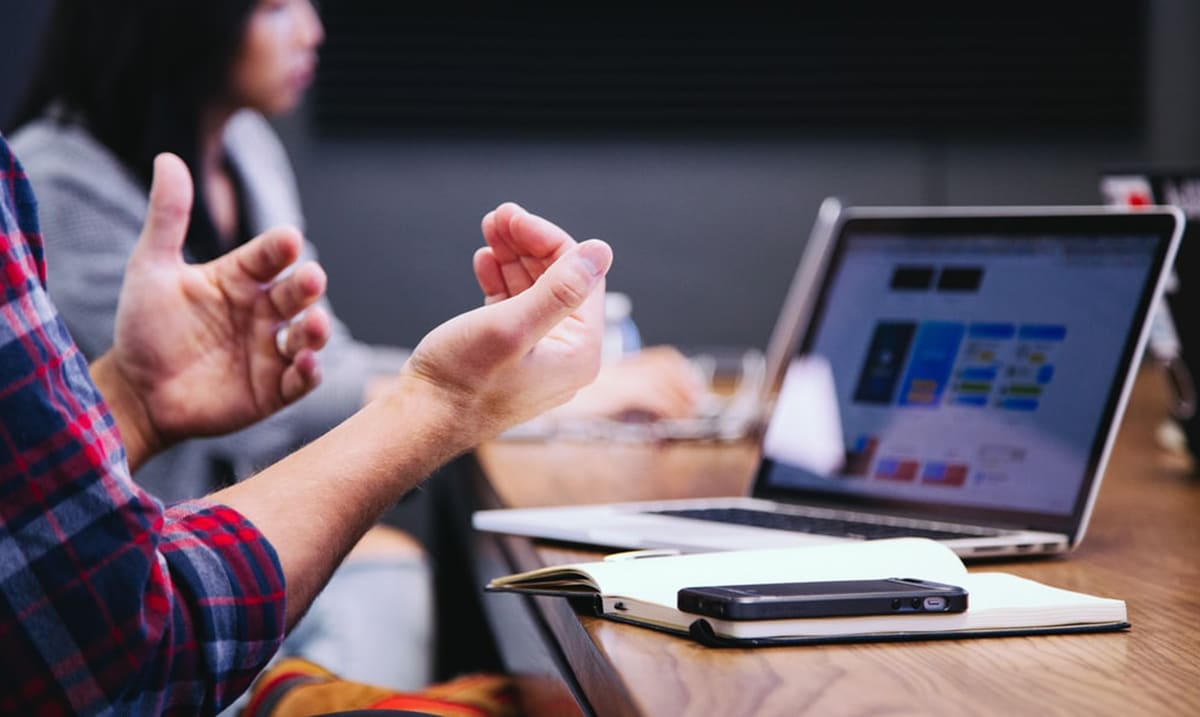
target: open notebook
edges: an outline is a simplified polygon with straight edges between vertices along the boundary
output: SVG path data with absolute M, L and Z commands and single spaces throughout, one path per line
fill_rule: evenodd
M 1081 541 L 1147 337 L 1148 320 L 1178 246 L 1183 216 L 1174 209 L 1040 208 L 849 209 L 842 212 L 832 231 L 810 239 L 781 327 L 783 379 L 765 433 L 762 458 L 750 497 L 482 511 L 472 519 L 479 529 L 614 547 L 666 547 L 692 551 L 747 549 L 908 536 L 942 540 L 964 557 L 1064 552 Z
M 1055 588 L 1006 573 L 968 573 L 960 559 L 946 547 L 930 540 L 907 538 L 852 544 L 657 557 L 613 556 L 604 561 L 550 567 L 495 579 L 487 589 L 582 598 L 593 612 L 607 618 L 691 636 L 709 645 L 803 644 L 819 642 L 970 637 L 1117 630 L 1128 626 L 1125 602 Z M 768 620 L 723 620 L 683 612 L 676 607 L 676 594 L 681 588 L 708 585 L 878 578 L 882 577 L 918 578 L 964 587 L 970 595 L 965 613 L 912 613 L 875 616 Z

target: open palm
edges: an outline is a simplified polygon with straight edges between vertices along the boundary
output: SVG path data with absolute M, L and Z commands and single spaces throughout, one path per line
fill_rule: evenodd
M 488 246 L 477 251 L 474 260 L 475 272 L 488 304 L 438 326 L 422 340 L 405 366 L 405 373 L 423 379 L 443 390 L 459 407 L 460 414 L 475 417 L 475 431 L 480 439 L 562 403 L 594 378 L 598 369 L 603 321 L 604 275 L 612 262 L 611 248 L 596 239 L 579 244 L 555 224 L 507 203 L 485 217 L 482 230 Z
M 183 260 L 182 251 L 192 199 L 192 184 L 185 165 L 171 154 L 157 157 L 146 224 L 128 265 L 118 307 L 112 360 L 123 378 L 138 397 L 154 430 L 164 442 L 231 431 L 263 418 L 311 390 L 321 380 L 315 353 L 328 339 L 331 321 L 323 311 L 314 310 L 292 321 L 323 294 L 326 276 L 315 263 L 307 263 L 280 277 L 299 257 L 303 240 L 294 228 L 269 231 L 231 253 L 203 265 L 189 265 Z

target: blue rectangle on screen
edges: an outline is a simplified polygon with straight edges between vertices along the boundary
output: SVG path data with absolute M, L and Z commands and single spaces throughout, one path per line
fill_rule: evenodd
M 1024 411 L 1035 411 L 1038 407 L 1039 403 L 1036 399 L 1016 398 L 1009 398 L 1002 401 L 1001 405 L 1005 410 Z
M 959 376 L 960 380 L 965 381 L 994 381 L 997 375 L 997 369 L 994 367 L 968 367 L 960 371 Z
M 1066 327 L 1062 325 L 1022 325 L 1019 331 L 1019 338 L 1029 340 L 1061 341 L 1066 337 Z
M 876 325 L 859 377 L 854 396 L 855 402 L 879 404 L 891 404 L 910 344 L 917 329 L 916 323 L 904 321 L 899 322 L 885 321 Z
M 952 322 L 929 322 L 919 325 L 908 368 L 903 381 L 898 403 L 903 406 L 934 406 L 939 402 L 952 371 L 965 330 L 964 324 Z
M 1015 328 L 1013 324 L 1003 323 L 974 323 L 969 326 L 967 334 L 969 338 L 1001 340 L 1012 338 L 1015 334 Z
M 988 397 L 985 395 L 960 395 L 954 398 L 953 403 L 960 405 L 979 406 L 987 406 Z
M 1052 365 L 1043 365 L 1038 370 L 1036 379 L 1038 383 L 1043 384 L 1049 383 L 1052 379 L 1056 368 Z
M 922 475 L 923 480 L 940 480 L 944 478 L 946 473 L 946 464 L 934 462 L 930 462 L 925 464 Z

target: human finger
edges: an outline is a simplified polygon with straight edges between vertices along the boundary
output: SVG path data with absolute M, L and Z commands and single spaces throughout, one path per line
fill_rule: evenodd
M 498 214 L 507 212 L 506 207 L 517 206 L 511 203 L 505 203 L 486 213 L 481 223 L 481 231 L 486 244 L 493 249 L 499 262 L 511 261 L 515 258 L 509 245 L 507 236 L 508 228 L 508 221 L 507 214 L 503 221 L 498 219 Z
M 271 285 L 267 292 L 269 300 L 279 318 L 289 319 L 315 303 L 324 293 L 327 279 L 323 269 L 315 262 L 306 262 L 288 275 Z
M 291 363 L 284 371 L 280 379 L 280 402 L 285 405 L 292 403 L 307 394 L 320 383 L 322 376 L 321 368 L 315 352 L 310 349 L 305 349 L 295 356 Z
M 569 234 L 553 223 L 510 203 L 497 209 L 495 216 L 495 239 L 502 251 L 496 253 L 509 294 L 514 296 L 529 288 L 554 261 L 576 244 Z M 511 257 L 507 262 L 503 257 Z M 506 225 L 507 231 L 501 230 Z
M 695 414 L 698 399 L 675 374 L 652 370 L 635 371 L 632 375 L 621 376 L 619 364 L 605 368 L 614 372 L 605 383 L 613 387 L 613 394 L 625 397 L 621 405 L 617 406 L 618 413 L 634 412 L 647 414 L 654 419 L 668 419 L 689 417 Z
M 181 260 L 183 246 L 187 231 L 193 199 L 193 183 L 186 164 L 177 156 L 169 153 L 162 153 L 155 157 L 147 214 L 135 253 L 161 258 L 167 257 Z
M 526 263 L 526 258 L 522 256 L 522 249 L 514 240 L 512 232 L 513 220 L 526 212 L 516 203 L 508 202 L 498 206 L 494 213 L 494 229 L 489 244 L 495 255 L 509 295 L 513 296 L 527 289 L 533 284 L 540 272 L 531 272 Z
M 332 333 L 332 324 L 328 313 L 318 307 L 309 311 L 299 318 L 286 326 L 283 341 L 279 342 L 280 352 L 286 360 L 299 355 L 306 349 L 317 351 L 324 347 Z
M 496 260 L 493 250 L 489 247 L 482 247 L 476 251 L 473 257 L 473 267 L 475 275 L 485 298 L 485 304 L 490 304 L 510 297 L 499 264 Z
M 664 344 L 643 349 L 638 355 L 646 358 L 656 373 L 655 380 L 693 405 L 698 403 L 701 397 L 707 390 L 707 382 L 694 364 L 676 348 Z
M 689 402 L 669 393 L 652 391 L 641 394 L 630 404 L 622 408 L 620 414 L 638 413 L 655 420 L 688 418 L 694 414 L 693 406 Z
M 272 228 L 217 260 L 220 269 L 227 278 L 247 277 L 258 283 L 263 283 L 271 281 L 295 262 L 301 253 L 303 240 L 299 230 L 293 227 Z
M 536 214 L 526 211 L 521 211 L 510 216 L 509 221 L 509 241 L 519 257 L 534 259 L 549 264 L 577 244 L 570 234 L 556 224 Z
M 508 319 L 518 322 L 523 331 L 527 345 L 532 346 L 555 326 L 584 305 L 599 286 L 612 263 L 612 250 L 604 241 L 588 240 L 563 256 L 551 266 L 530 289 L 515 296 L 506 304 L 512 307 L 506 311 Z M 597 310 L 596 323 L 602 322 L 602 312 Z
M 509 222 L 509 234 L 511 244 L 526 275 L 534 281 L 559 257 L 576 245 L 574 239 L 564 230 L 552 222 L 538 215 L 527 212 L 522 212 L 513 215 Z
M 698 402 L 698 395 L 690 390 L 682 382 L 669 380 L 654 382 L 649 389 L 643 394 L 644 400 L 651 401 L 656 405 L 656 412 L 658 418 L 681 418 L 694 415 Z
M 534 278 L 529 276 L 520 260 L 512 243 L 509 229 L 512 216 L 525 210 L 513 202 L 506 202 L 486 214 L 481 224 L 481 228 L 485 242 L 495 256 L 499 274 L 505 286 L 504 292 L 509 296 L 515 295 L 532 284 Z

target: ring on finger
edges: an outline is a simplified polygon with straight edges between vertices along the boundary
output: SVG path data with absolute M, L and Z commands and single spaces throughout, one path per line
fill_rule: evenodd
M 275 345 L 280 356 L 287 360 L 291 358 L 288 352 L 288 343 L 289 325 L 284 325 L 275 333 Z

